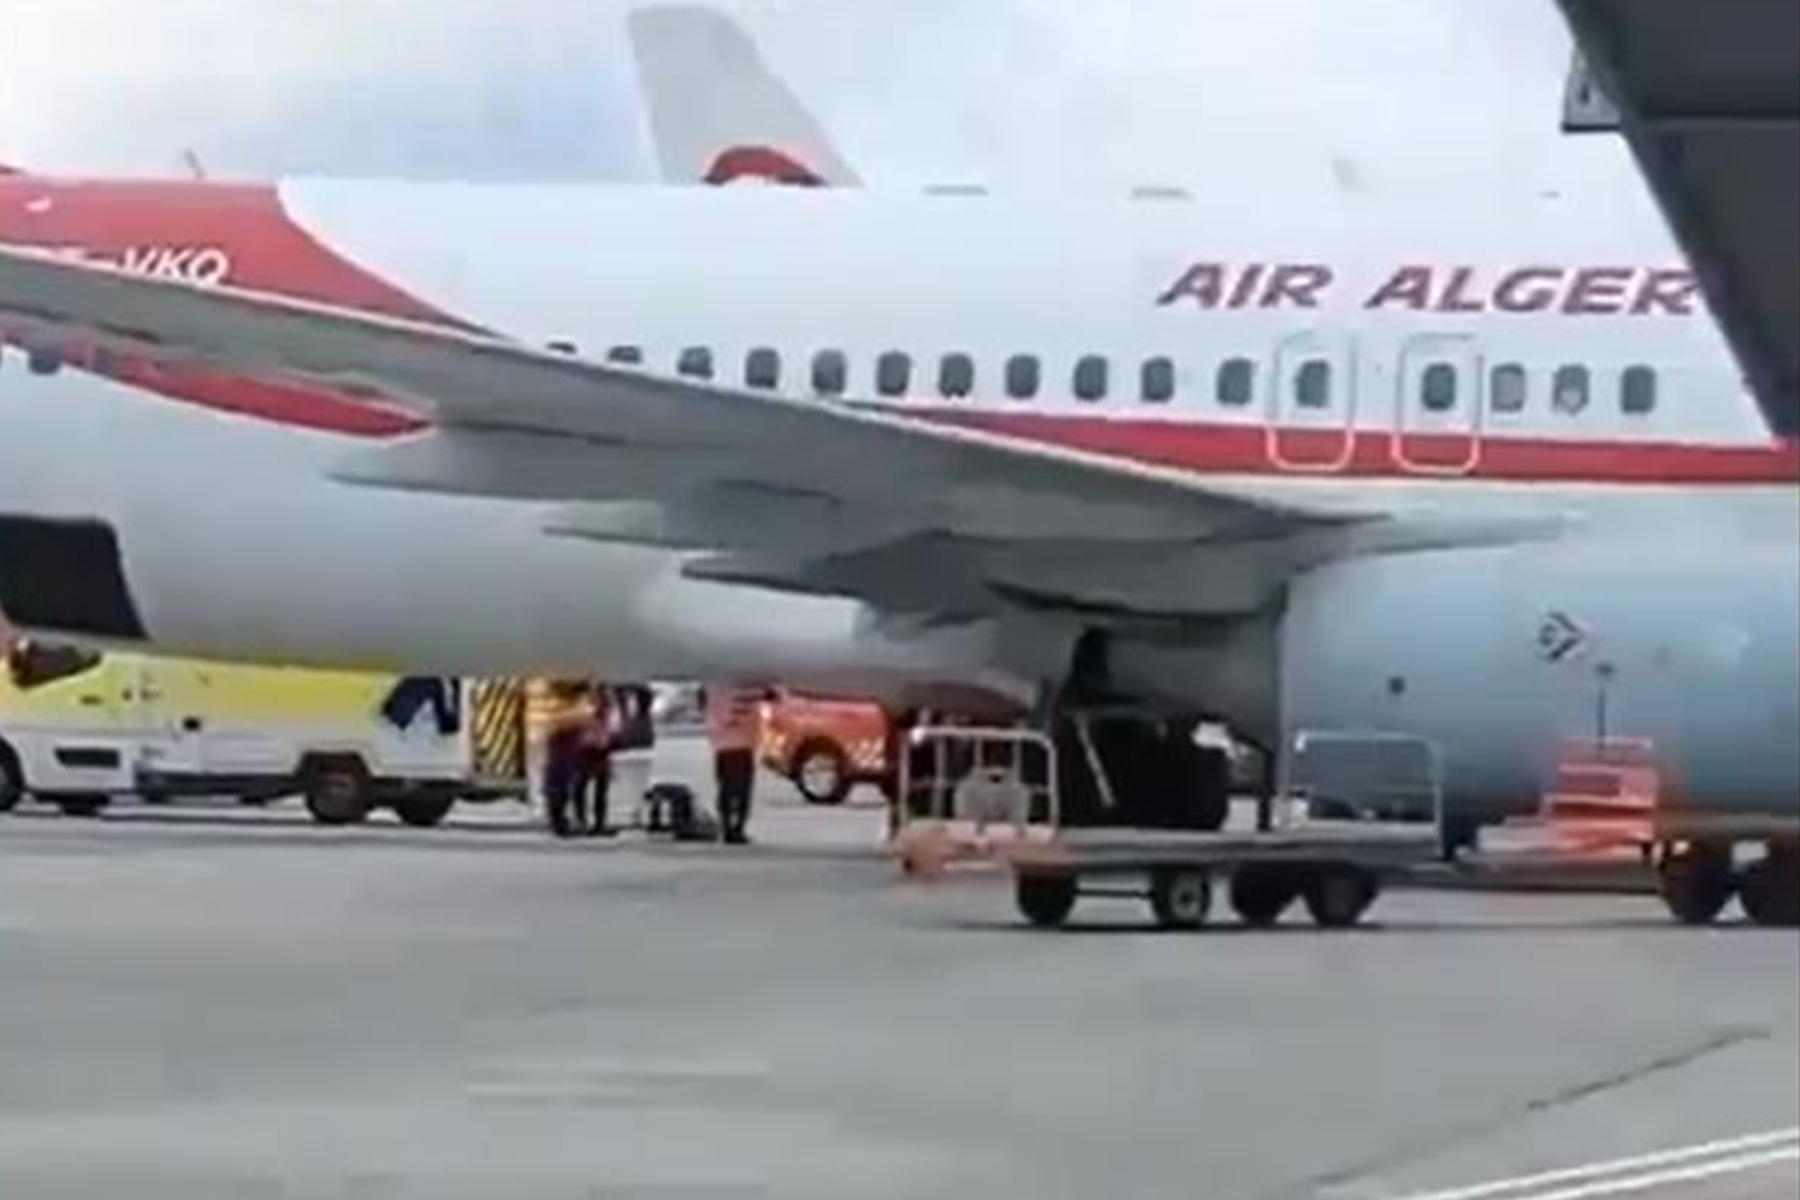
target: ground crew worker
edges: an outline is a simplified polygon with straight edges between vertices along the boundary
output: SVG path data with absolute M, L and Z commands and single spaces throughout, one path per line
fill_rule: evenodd
M 706 690 L 706 707 L 708 730 L 714 756 L 718 814 L 721 840 L 728 844 L 739 845 L 748 843 L 746 828 L 751 809 L 760 723 L 762 691 L 710 685 Z
M 543 715 L 546 733 L 543 781 L 546 811 L 551 829 L 558 837 L 569 838 L 605 834 L 610 769 L 606 759 L 606 710 L 604 690 L 588 681 L 560 680 L 548 684 L 548 703 Z

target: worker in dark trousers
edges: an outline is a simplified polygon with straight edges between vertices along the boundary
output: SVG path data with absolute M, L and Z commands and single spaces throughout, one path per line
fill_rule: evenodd
M 762 691 L 710 685 L 706 690 L 706 709 L 709 735 L 714 757 L 720 837 L 726 844 L 739 845 L 748 844 L 747 825 L 752 805 L 757 746 L 761 723 Z
M 550 827 L 557 837 L 568 838 L 608 835 L 607 804 L 610 779 L 608 756 L 606 689 L 587 681 L 558 681 L 552 685 L 552 706 L 547 716 L 544 776 L 545 805 Z

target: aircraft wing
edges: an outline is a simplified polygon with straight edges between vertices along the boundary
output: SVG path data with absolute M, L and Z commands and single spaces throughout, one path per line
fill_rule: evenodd
M 431 422 L 425 431 L 351 455 L 337 478 L 363 486 L 547 502 L 546 534 L 694 550 L 695 573 L 798 590 L 856 594 L 899 609 L 965 611 L 1007 600 L 1161 613 L 1241 610 L 1268 581 L 1345 544 L 1428 545 L 1463 534 L 1386 521 L 1380 512 L 1323 510 L 1207 483 L 1189 474 L 943 426 L 837 401 L 799 399 L 593 362 L 478 332 L 401 321 L 279 298 L 137 275 L 27 252 L 0 251 L 0 315 L 14 336 L 88 351 L 92 349 L 324 389 L 360 403 L 412 413 Z M 1194 577 L 1215 589 L 1156 595 L 1172 553 L 1197 557 Z

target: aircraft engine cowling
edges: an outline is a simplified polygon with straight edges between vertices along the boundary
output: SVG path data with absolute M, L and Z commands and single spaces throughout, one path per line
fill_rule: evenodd
M 1649 738 L 1662 773 L 1664 796 L 1736 812 L 1786 812 L 1800 802 L 1800 771 L 1793 752 L 1800 737 L 1800 656 L 1795 617 L 1800 568 L 1793 538 L 1733 541 L 1727 533 L 1671 545 L 1668 539 L 1596 539 L 1500 549 L 1416 553 L 1343 562 L 1310 572 L 1293 583 L 1280 635 L 1281 711 L 1285 738 L 1305 729 L 1397 731 L 1433 739 L 1444 759 L 1446 805 L 1459 815 L 1484 821 L 1535 809 L 1570 738 Z

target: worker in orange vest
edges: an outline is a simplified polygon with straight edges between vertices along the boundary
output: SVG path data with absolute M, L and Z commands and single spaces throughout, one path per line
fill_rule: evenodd
M 756 754 L 761 724 L 761 704 L 765 694 L 762 690 L 710 685 L 706 690 L 705 706 L 709 736 L 714 754 L 717 806 L 721 839 L 728 844 L 740 845 L 748 843 L 746 828 L 751 809 L 756 763 Z

